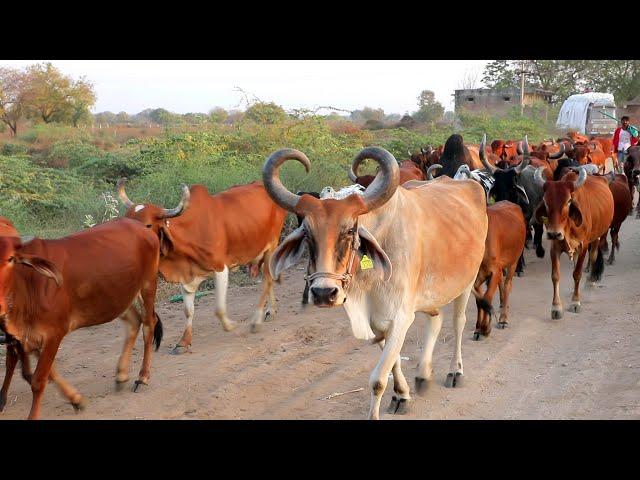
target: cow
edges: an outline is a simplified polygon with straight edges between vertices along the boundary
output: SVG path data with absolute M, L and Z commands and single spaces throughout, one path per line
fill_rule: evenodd
M 514 163 L 518 154 L 518 142 L 515 140 L 494 140 L 491 144 L 491 149 L 492 153 L 499 157 L 501 160 L 506 161 L 510 164 Z
M 624 171 L 627 178 L 630 193 L 633 198 L 637 189 L 640 195 L 640 146 L 636 145 L 628 148 L 628 155 L 624 163 Z M 636 208 L 636 218 L 640 218 L 640 198 Z
M 613 145 L 611 137 L 591 136 L 589 139 L 589 141 L 597 142 L 607 158 L 614 158 L 613 151 Z
M 412 161 L 405 161 L 400 164 L 399 172 L 400 170 L 400 185 L 411 180 L 417 180 L 421 181 L 426 179 L 425 173 Z M 358 184 L 366 188 L 372 183 L 375 178 L 375 175 L 370 175 L 358 176 L 356 170 L 355 172 L 351 166 L 348 173 L 348 177 L 354 184 Z
M 609 233 L 611 237 L 611 250 L 607 262 L 611 266 L 615 261 L 615 250 L 619 250 L 619 232 L 622 224 L 632 210 L 632 198 L 628 188 L 627 177 L 621 174 L 615 174 L 610 171 L 607 176 L 610 181 L 609 187 L 613 196 L 614 204 L 614 214 L 612 222 L 610 226 Z M 602 239 L 601 246 L 604 252 L 608 249 L 606 233 Z
M 84 406 L 84 399 L 80 393 L 57 374 L 54 362 L 60 344 L 65 335 L 79 328 L 103 324 L 120 317 L 130 327 L 117 368 L 116 383 L 119 388 L 129 379 L 129 365 L 134 344 L 142 322 L 144 341 L 144 357 L 134 391 L 142 384 L 148 385 L 153 343 L 158 350 L 162 337 L 162 324 L 154 309 L 160 248 L 158 238 L 138 222 L 128 219 L 116 219 L 60 239 L 46 240 L 35 238 L 25 244 L 18 238 L 0 237 L 0 322 L 2 329 L 18 341 L 26 354 L 33 352 L 38 355 L 38 363 L 30 382 L 33 396 L 29 419 L 38 419 L 45 387 L 49 377 L 56 382 L 64 395 L 76 409 Z M 142 316 L 134 306 L 134 300 L 139 300 L 143 307 Z M 13 372 L 7 371 L 9 379 Z
M 484 300 L 490 305 L 497 287 L 500 291 L 500 303 L 501 311 L 497 326 L 504 329 L 508 324 L 509 298 L 512 286 L 513 277 L 523 258 L 526 233 L 526 225 L 524 216 L 519 206 L 509 201 L 500 201 L 487 207 L 488 223 L 488 231 L 486 239 L 484 257 L 473 288 L 478 289 L 483 283 L 487 282 L 487 288 L 484 295 Z M 476 328 L 474 334 L 474 339 L 479 340 L 480 336 L 489 336 L 491 329 L 491 316 L 478 304 Z
M 590 261 L 593 266 L 589 280 L 594 283 L 600 280 L 604 269 L 604 263 L 600 240 L 607 232 L 612 222 L 614 213 L 614 203 L 612 194 L 606 179 L 590 175 L 582 168 L 579 174 L 571 170 L 559 181 L 549 181 L 542 178 L 542 169 L 537 169 L 534 177 L 537 184 L 544 190 L 543 201 L 536 210 L 535 216 L 538 221 L 545 224 L 548 238 L 552 243 L 551 249 L 552 277 L 554 292 L 551 313 L 551 319 L 560 319 L 564 316 L 560 292 L 560 271 L 559 256 L 566 252 L 572 260 L 577 256 L 573 273 L 574 281 L 574 290 L 569 310 L 576 313 L 580 313 L 580 283 L 585 256 L 591 246 Z
M 19 235 L 12 222 L 8 219 L 6 217 L 0 216 L 0 236 L 18 237 Z M 0 344 L 5 343 L 6 339 L 4 334 L 0 332 Z M 0 411 L 2 410 L 0 407 Z
M 126 208 L 125 216 L 140 222 L 153 231 L 160 239 L 161 253 L 159 270 L 165 280 L 172 283 L 179 283 L 184 300 L 185 328 L 181 338 L 172 351 L 175 355 L 188 351 L 192 343 L 192 322 L 194 314 L 194 299 L 199 286 L 211 273 L 215 275 L 217 308 L 216 315 L 227 333 L 235 328 L 236 324 L 226 316 L 226 300 L 229 270 L 242 265 L 263 265 L 263 291 L 251 322 L 251 331 L 255 333 L 261 329 L 263 320 L 270 315 L 275 318 L 277 310 L 272 280 L 268 268 L 269 260 L 279 241 L 287 212 L 270 199 L 262 183 L 258 181 L 233 187 L 212 196 L 204 185 L 183 186 L 181 202 L 173 209 L 166 209 L 150 203 L 135 204 L 128 198 L 124 186 L 127 179 L 121 178 L 116 185 L 119 197 Z M 264 313 L 268 295 L 270 302 L 271 310 Z
M 305 288 L 303 292 L 302 299 L 301 303 L 303 308 L 308 305 L 308 300 L 309 284 L 305 280 Z M 316 192 L 309 192 L 299 191 L 295 194 L 299 196 L 306 194 L 310 195 L 316 198 L 320 199 L 320 193 Z M 297 228 L 301 227 L 304 218 L 300 215 L 296 215 L 297 219 Z
M 440 308 L 454 301 L 455 350 L 446 382 L 447 387 L 459 387 L 463 378 L 461 347 L 467 301 L 472 291 L 477 298 L 482 298 L 472 287 L 482 260 L 487 229 L 486 201 L 483 189 L 475 181 L 440 178 L 430 182 L 413 181 L 399 189 L 399 168 L 393 155 L 380 147 L 366 147 L 351 161 L 354 172 L 364 159 L 373 159 L 381 166 L 376 179 L 365 191 L 339 200 L 331 199 L 319 200 L 307 195 L 298 197 L 283 186 L 279 178 L 279 167 L 288 160 L 297 160 L 309 171 L 311 162 L 302 152 L 292 149 L 282 149 L 269 156 L 263 167 L 263 180 L 269 194 L 282 208 L 304 216 L 303 225 L 285 239 L 271 257 L 271 274 L 275 276 L 301 259 L 306 244 L 309 250 L 310 298 L 317 307 L 344 307 L 349 318 L 353 334 L 359 339 L 369 339 L 383 347 L 382 355 L 369 379 L 371 396 L 369 419 L 378 419 L 381 399 L 387 385 L 389 373 L 393 370 L 394 394 L 388 412 L 394 414 L 405 412 L 410 398 L 409 387 L 401 369 L 400 352 L 408 329 L 415 317 L 415 312 L 426 312 L 429 316 L 424 349 L 419 363 L 415 389 L 422 394 L 433 378 L 432 354 L 442 322 Z M 436 247 L 443 237 L 447 242 L 446 249 Z

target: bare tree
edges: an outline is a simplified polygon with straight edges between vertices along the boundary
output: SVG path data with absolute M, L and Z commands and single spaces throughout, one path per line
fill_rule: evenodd
M 467 89 L 474 89 L 478 88 L 479 84 L 480 71 L 478 67 L 474 68 L 470 68 L 465 71 L 462 78 L 458 83 L 458 89 L 464 90 Z
M 12 136 L 17 135 L 17 123 L 22 117 L 25 111 L 26 101 L 25 93 L 26 83 L 26 76 L 25 71 L 6 67 L 0 67 L 0 120 L 10 127 Z

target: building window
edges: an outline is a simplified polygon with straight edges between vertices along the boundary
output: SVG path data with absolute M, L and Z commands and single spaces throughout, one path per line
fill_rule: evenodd
M 510 96 L 505 96 L 503 97 L 504 101 L 508 101 L 506 102 L 510 101 Z
M 474 97 L 467 97 L 467 101 L 470 102 L 474 102 Z

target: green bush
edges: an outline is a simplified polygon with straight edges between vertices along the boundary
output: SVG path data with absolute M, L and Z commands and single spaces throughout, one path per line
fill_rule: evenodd
M 5 143 L 0 150 L 0 155 L 6 156 L 21 155 L 27 155 L 28 151 L 27 147 L 23 144 L 11 143 Z
M 103 154 L 98 148 L 91 144 L 87 143 L 83 143 L 72 139 L 55 142 L 46 155 L 46 160 L 49 165 L 53 165 L 60 166 L 64 168 L 74 168 L 82 165 L 89 161 L 100 158 Z

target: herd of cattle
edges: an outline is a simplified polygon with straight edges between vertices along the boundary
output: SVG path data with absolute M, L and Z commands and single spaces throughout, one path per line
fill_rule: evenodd
M 379 344 L 383 352 L 369 379 L 371 394 L 369 418 L 378 419 L 381 399 L 391 371 L 395 390 L 388 413 L 405 413 L 411 392 L 402 371 L 400 351 L 416 312 L 427 313 L 427 326 L 414 388 L 422 394 L 433 381 L 432 354 L 442 323 L 440 309 L 452 302 L 455 348 L 445 385 L 459 387 L 463 379 L 461 344 L 468 299 L 473 293 L 478 309 L 474 340 L 491 333 L 492 300 L 497 288 L 500 292 L 499 329 L 507 326 L 512 278 L 526 269 L 524 253 L 532 238 L 538 257 L 543 257 L 542 235 L 545 228 L 551 245 L 553 295 L 551 318 L 561 319 L 564 311 L 559 290 L 559 256 L 564 252 L 573 260 L 575 285 L 569 311 L 580 312 L 580 283 L 586 254 L 592 283 L 602 278 L 608 231 L 612 240 L 608 264 L 613 263 L 621 225 L 630 213 L 640 171 L 640 147 L 630 147 L 623 174 L 605 173 L 606 158 L 612 158 L 611 140 L 574 135 L 530 146 L 526 137 L 521 141 L 495 141 L 489 146 L 464 144 L 462 136 L 454 134 L 440 148 L 427 147 L 400 164 L 387 150 L 367 146 L 354 158 L 348 176 L 354 184 L 337 192 L 328 186 L 321 192 L 291 192 L 280 182 L 279 167 L 293 159 L 310 171 L 311 163 L 303 152 L 287 148 L 273 153 L 263 164 L 262 181 L 234 187 L 212 196 L 203 185 L 183 186 L 181 202 L 173 209 L 130 201 L 122 178 L 116 188 L 126 210 L 125 216 L 56 240 L 20 237 L 10 220 L 0 217 L 0 325 L 6 346 L 6 372 L 0 395 L 0 412 L 4 409 L 11 380 L 17 363 L 34 393 L 29 418 L 38 419 L 45 386 L 52 379 L 76 410 L 85 407 L 84 397 L 55 371 L 55 358 L 62 339 L 73 330 L 121 319 L 130 327 L 117 367 L 116 386 L 120 390 L 129 379 L 130 358 L 141 324 L 144 341 L 143 361 L 134 389 L 149 382 L 153 345 L 157 351 L 163 336 L 162 324 L 154 308 L 158 273 L 168 282 L 179 283 L 184 301 L 185 329 L 172 353 L 183 353 L 191 346 L 195 295 L 199 285 L 213 273 L 216 283 L 216 314 L 226 332 L 237 325 L 227 317 L 226 300 L 229 270 L 246 264 L 254 276 L 262 270 L 263 290 L 250 326 L 254 333 L 265 319 L 277 316 L 274 283 L 308 251 L 308 264 L 302 303 L 323 307 L 344 306 L 355 337 Z M 298 215 L 298 227 L 280 243 L 287 211 Z M 369 158 L 378 164 L 376 175 L 358 176 L 359 165 Z M 29 353 L 38 356 L 36 370 L 31 372 Z M 441 239 L 446 239 L 447 248 L 437 249 Z

